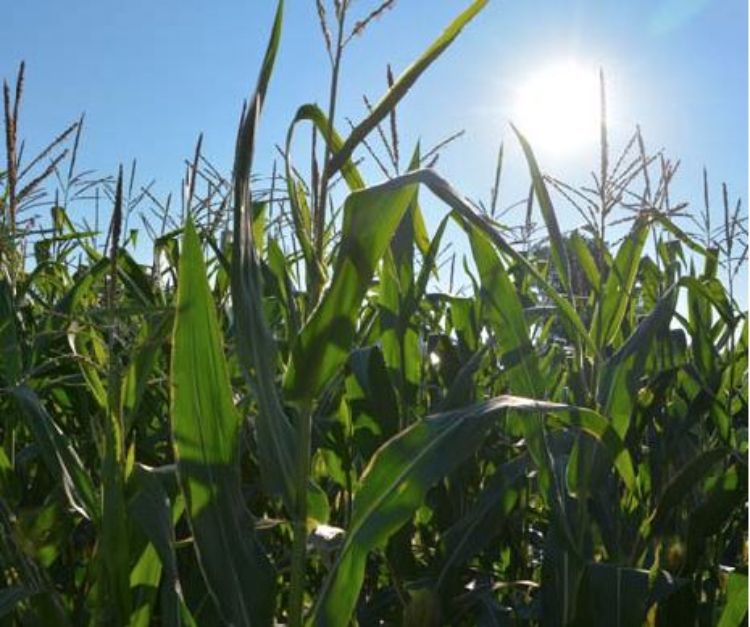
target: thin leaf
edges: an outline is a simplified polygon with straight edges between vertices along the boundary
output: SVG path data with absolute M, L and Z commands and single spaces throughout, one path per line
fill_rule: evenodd
M 434 41 L 426 51 L 400 75 L 379 102 L 375 104 L 368 117 L 355 127 L 340 149 L 332 157 L 326 167 L 325 179 L 330 179 L 350 158 L 354 151 L 367 136 L 394 108 L 421 75 L 457 37 L 465 25 L 481 11 L 486 4 L 488 0 L 476 0 L 453 21 L 438 39 Z

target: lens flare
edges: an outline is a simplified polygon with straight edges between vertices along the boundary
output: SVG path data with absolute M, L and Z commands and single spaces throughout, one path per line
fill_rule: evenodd
M 590 69 L 575 61 L 569 60 L 542 69 L 528 78 L 517 91 L 514 104 L 512 120 L 535 148 L 550 153 L 567 154 L 578 150 L 596 141 L 600 122 L 599 103 L 599 84 L 596 69 Z

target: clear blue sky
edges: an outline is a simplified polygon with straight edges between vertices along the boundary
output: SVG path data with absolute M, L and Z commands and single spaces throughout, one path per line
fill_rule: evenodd
M 594 67 L 603 66 L 608 77 L 615 144 L 640 122 L 650 148 L 663 148 L 682 163 L 673 194 L 701 206 L 701 169 L 708 166 L 718 210 L 718 183 L 727 181 L 732 196 L 747 199 L 748 88 L 746 0 L 491 0 L 487 7 L 406 97 L 399 109 L 404 153 L 420 137 L 426 146 L 461 128 L 467 134 L 443 156 L 438 169 L 471 198 L 488 198 L 497 145 L 503 138 L 508 146 L 503 201 L 514 201 L 527 186 L 525 166 L 508 127 L 515 87 L 539 69 L 558 58 L 573 56 Z M 10 2 L 4 9 L 3 43 L 0 49 L 0 75 L 11 78 L 20 59 L 27 60 L 27 85 L 20 130 L 33 150 L 85 110 L 87 119 L 81 164 L 111 174 L 119 163 L 138 158 L 142 184 L 155 177 L 161 190 L 178 190 L 183 159 L 190 155 L 198 132 L 204 132 L 204 153 L 228 172 L 240 106 L 255 80 L 274 8 L 272 1 L 110 0 Z M 467 4 L 469 0 L 401 0 L 348 48 L 343 67 L 341 113 L 356 120 L 363 116 L 362 93 L 376 101 L 384 86 L 385 64 L 390 62 L 397 73 L 419 54 Z M 273 143 L 281 143 L 297 105 L 312 101 L 325 104 L 329 71 L 313 0 L 289 0 L 281 48 L 262 121 L 256 165 L 269 174 Z M 543 170 L 582 183 L 595 166 L 595 146 L 568 156 L 539 153 Z M 377 3 L 354 0 L 354 15 L 364 14 Z M 564 226 L 573 226 L 573 213 L 564 216 Z M 428 217 L 432 225 L 439 216 L 437 208 Z

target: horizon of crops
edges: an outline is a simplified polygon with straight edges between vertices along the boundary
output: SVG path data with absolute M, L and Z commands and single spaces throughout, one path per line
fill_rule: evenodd
M 487 3 L 474 0 L 399 77 L 388 70 L 388 89 L 348 133 L 336 129 L 339 73 L 347 41 L 393 4 L 388 1 L 346 30 L 349 2 L 318 3 L 318 14 L 332 68 L 328 108 L 302 103 L 286 134 L 269 186 L 252 172 L 255 138 L 283 30 L 283 1 L 279 2 L 257 83 L 241 114 L 232 174 L 221 174 L 202 156 L 200 139 L 186 172 L 181 206 L 134 189 L 134 172 L 100 180 L 75 170 L 83 119 L 72 124 L 35 158 L 22 161 L 18 124 L 24 69 L 5 90 L 6 161 L 0 172 L 0 494 L 0 625 L 543 625 L 742 625 L 747 613 L 747 313 L 739 306 L 734 281 L 747 256 L 746 219 L 722 187 L 723 224 L 712 226 L 707 179 L 704 214 L 691 216 L 668 195 L 676 164 L 647 152 L 639 129 L 619 154 L 609 146 L 604 105 L 596 187 L 580 190 L 544 173 L 528 141 L 514 128 L 528 166 L 530 188 L 523 225 L 505 226 L 497 203 L 504 151 L 500 147 L 490 200 L 479 204 L 467 199 L 434 168 L 441 150 L 399 144 L 397 105 Z M 468 241 L 465 290 L 453 290 L 457 256 L 443 238 L 450 224 Z M 419 206 L 427 193 L 438 201 L 444 218 L 430 235 Z M 568 202 L 581 216 L 582 228 L 563 233 L 554 206 Z M 96 204 L 95 224 L 76 224 L 70 207 L 87 198 Z M 310 155 L 295 158 L 295 136 L 311 130 Z M 364 158 L 387 178 L 375 186 L 364 181 Z M 49 220 L 33 215 L 54 193 Z M 112 211 L 108 226 L 100 223 L 100 206 Z M 693 218 L 699 234 L 678 225 Z

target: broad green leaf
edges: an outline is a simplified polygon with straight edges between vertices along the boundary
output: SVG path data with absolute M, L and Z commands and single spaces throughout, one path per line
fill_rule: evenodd
M 415 295 L 414 264 L 414 251 L 415 239 L 413 213 L 418 210 L 418 195 L 416 194 L 399 223 L 391 240 L 390 247 L 385 253 L 380 273 L 379 308 L 380 341 L 385 360 L 396 381 L 400 395 L 402 407 L 413 406 L 420 380 L 421 362 L 418 333 L 411 318 L 418 305 L 419 296 Z M 411 160 L 410 170 L 417 169 L 419 162 L 419 144 Z M 429 266 L 421 269 L 429 273 Z M 401 420 L 407 420 L 407 416 L 402 415 Z
M 125 439 L 122 410 L 121 382 L 118 369 L 114 364 L 114 357 L 110 355 L 108 390 L 108 402 L 105 411 L 104 442 L 104 452 L 101 464 L 101 490 L 102 512 L 99 528 L 99 542 L 97 546 L 97 554 L 100 578 L 99 601 L 97 622 L 112 621 L 119 625 L 125 625 L 131 617 L 132 603 L 129 574 L 130 556 L 129 528 L 124 491 L 126 465 L 125 456 Z M 141 576 L 153 576 L 151 562 L 147 559 Z
M 245 506 L 240 482 L 239 453 L 242 419 L 234 406 L 215 307 L 212 300 L 199 241 L 191 221 L 187 221 L 179 269 L 170 381 L 172 403 L 171 416 L 175 457 L 197 555 L 204 576 L 218 609 L 227 622 L 239 625 L 264 625 L 270 623 L 273 612 L 273 572 L 253 533 L 253 520 Z
M 192 620 L 183 601 L 175 551 L 175 539 L 173 519 L 178 518 L 184 507 L 176 507 L 177 516 L 173 514 L 169 495 L 164 485 L 165 480 L 176 487 L 177 479 L 174 466 L 155 469 L 136 463 L 134 470 L 130 477 L 131 489 L 136 492 L 128 504 L 128 515 L 151 545 L 163 571 L 160 605 L 162 620 L 166 625 L 177 626 L 182 624 L 191 625 Z M 145 549 L 141 559 L 147 560 L 146 553 Z
M 504 369 L 507 373 L 510 392 L 522 396 L 542 399 L 545 395 L 545 380 L 541 375 L 536 354 L 530 340 L 528 328 L 523 309 L 514 286 L 502 262 L 487 238 L 474 225 L 466 224 L 465 228 L 469 237 L 475 262 L 480 275 L 481 289 L 480 298 L 483 314 L 487 319 L 498 342 Z
M 727 586 L 727 600 L 719 622 L 718 627 L 738 627 L 742 624 L 748 612 L 748 575 L 735 572 L 729 575 Z
M 537 356 L 531 344 L 524 312 L 516 291 L 497 253 L 485 236 L 473 224 L 466 224 L 465 228 L 469 237 L 475 262 L 480 275 L 482 310 L 497 341 L 510 393 L 531 398 L 545 398 L 545 379 L 541 376 Z M 545 502 L 549 494 L 554 494 L 552 506 L 557 519 L 567 536 L 571 537 L 565 520 L 562 499 L 554 479 L 554 472 L 542 417 L 538 415 L 520 419 L 520 429 L 526 439 L 531 456 L 539 471 L 540 491 Z
M 256 126 L 274 63 L 281 34 L 283 0 L 278 3 L 273 27 L 255 92 L 249 108 L 243 116 L 238 134 L 234 167 L 233 246 L 231 276 L 232 310 L 234 317 L 235 337 L 238 357 L 244 373 L 250 384 L 259 408 L 255 426 L 262 477 L 265 486 L 271 493 L 281 495 L 289 513 L 295 509 L 295 439 L 294 432 L 282 407 L 275 381 L 277 362 L 276 344 L 263 313 L 261 268 L 258 249 L 253 240 L 252 219 L 252 205 L 250 201 L 250 171 L 252 163 Z
M 601 347 L 610 344 L 621 331 L 621 324 L 625 316 L 629 303 L 633 297 L 633 292 L 643 248 L 649 232 L 649 223 L 644 219 L 638 219 L 630 232 L 620 245 L 609 271 L 602 293 L 597 302 L 597 310 L 593 315 L 591 335 L 597 340 L 597 344 Z
M 343 545 L 317 599 L 309 622 L 317 627 L 346 625 L 355 607 L 364 576 L 365 562 L 370 551 L 381 545 L 407 520 L 421 504 L 428 489 L 436 482 L 453 471 L 479 447 L 498 413 L 509 409 L 522 412 L 555 414 L 558 420 L 606 430 L 600 436 L 611 443 L 612 455 L 626 472 L 632 474 L 632 464 L 620 441 L 603 418 L 588 410 L 555 403 L 551 403 L 512 396 L 500 396 L 493 399 L 462 409 L 433 416 L 415 424 L 400 433 L 381 447 L 372 458 L 361 479 L 361 486 L 355 497 L 353 514 Z
M 130 574 L 130 585 L 133 597 L 133 607 L 128 624 L 132 627 L 148 627 L 151 623 L 155 603 L 158 596 L 158 588 L 162 573 L 162 566 L 155 548 L 151 543 L 147 543 Z
M 373 277 L 377 264 L 382 257 L 398 224 L 417 191 L 413 186 L 394 187 L 388 183 L 352 193 L 345 202 L 340 248 L 334 267 L 332 281 L 302 331 L 294 347 L 284 378 L 285 398 L 304 404 L 310 403 L 347 358 L 355 333 L 360 305 Z
M 667 330 L 675 308 L 678 294 L 677 287 L 673 286 L 660 300 L 655 307 L 641 322 L 621 347 L 604 365 L 597 397 L 603 414 L 610 417 L 619 436 L 624 437 L 629 427 L 631 414 L 636 401 L 638 391 L 641 387 L 647 361 L 655 348 L 658 337 Z

